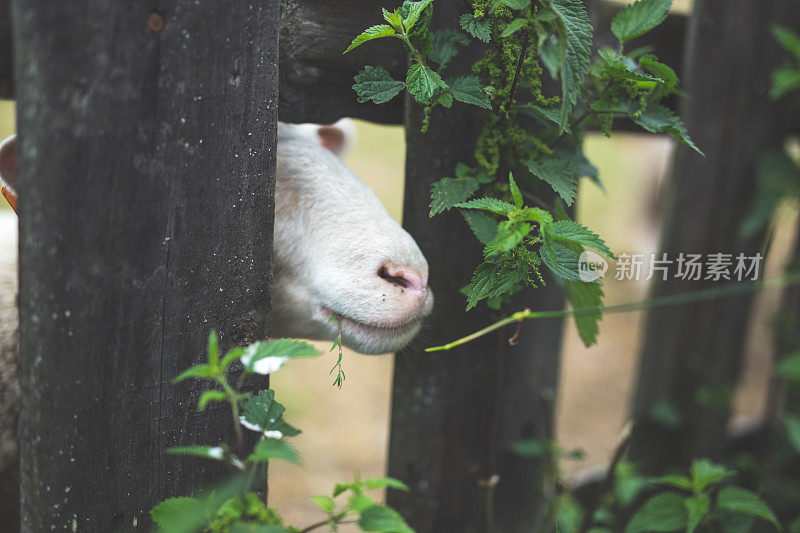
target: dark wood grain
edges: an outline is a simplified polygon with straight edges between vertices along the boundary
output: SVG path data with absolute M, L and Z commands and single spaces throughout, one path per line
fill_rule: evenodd
M 125 2 L 21 0 L 13 2 L 20 147 L 20 321 L 22 530 L 122 531 L 149 526 L 148 510 L 164 497 L 184 495 L 219 478 L 219 469 L 205 461 L 165 455 L 167 446 L 228 441 L 232 432 L 230 416 L 223 408 L 197 413 L 194 404 L 206 385 L 169 383 L 180 371 L 204 359 L 206 338 L 211 327 L 221 331 L 224 346 L 268 335 L 277 106 L 277 1 L 247 3 L 174 1 L 154 3 L 135 0 Z
M 740 221 L 753 205 L 756 161 L 767 149 L 779 146 L 790 121 L 788 114 L 767 99 L 770 72 L 782 57 L 768 29 L 774 22 L 800 28 L 800 9 L 793 0 L 746 1 L 698 0 L 687 36 L 687 55 L 682 68 L 684 88 L 692 97 L 682 101 L 681 113 L 697 145 L 706 153 L 705 159 L 684 147 L 677 148 L 669 187 L 667 213 L 662 232 L 660 249 L 676 259 L 679 253 L 727 253 L 752 255 L 759 251 L 760 237 L 744 242 L 737 237 Z M 714 456 L 722 451 L 731 406 L 723 391 L 737 382 L 744 352 L 744 338 L 750 313 L 752 295 L 649 311 L 634 404 L 637 426 L 631 448 L 632 457 L 655 471 L 688 461 L 690 457 Z M 698 290 L 715 284 L 710 281 L 688 282 L 672 279 L 653 283 L 653 297 Z M 650 410 L 660 401 L 676 406 L 684 423 L 671 431 L 653 420 Z M 717 390 L 719 400 L 708 403 L 698 399 L 703 391 Z

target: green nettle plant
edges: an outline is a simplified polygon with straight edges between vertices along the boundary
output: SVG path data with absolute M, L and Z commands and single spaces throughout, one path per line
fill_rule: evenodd
M 454 30 L 430 31 L 433 0 L 416 1 L 406 1 L 395 11 L 382 10 L 385 23 L 370 27 L 355 38 L 345 53 L 368 41 L 380 38 L 398 38 L 411 56 L 405 81 L 396 80 L 381 66 L 368 66 L 356 75 L 354 88 L 360 102 L 385 103 L 405 90 L 425 111 L 424 132 L 435 109 L 443 113 L 454 137 L 458 138 L 448 115 L 458 102 L 483 109 L 484 126 L 471 154 L 461 144 L 464 160 L 456 165 L 454 177 L 445 177 L 434 184 L 431 192 L 430 217 L 456 208 L 484 248 L 483 258 L 465 289 L 468 311 L 482 301 L 498 310 L 520 289 L 545 285 L 544 270 L 563 284 L 575 313 L 578 330 L 585 345 L 596 343 L 603 296 L 601 282 L 581 282 L 578 257 L 588 247 L 613 260 L 614 255 L 598 235 L 568 217 L 567 210 L 575 201 L 579 177 L 587 177 L 600 184 L 597 170 L 582 152 L 586 128 L 593 126 L 610 136 L 615 118 L 628 118 L 648 132 L 669 134 L 699 152 L 679 118 L 661 103 L 666 97 L 680 92 L 675 71 L 658 60 L 648 47 L 627 51 L 624 43 L 657 27 L 666 17 L 672 0 L 641 0 L 623 10 L 614 18 L 611 29 L 619 42 L 617 48 L 592 49 L 593 30 L 581 0 L 472 0 L 458 22 L 465 33 Z M 473 64 L 470 73 L 450 73 L 448 67 L 460 48 L 473 39 L 483 48 L 483 57 Z M 545 95 L 545 72 L 560 85 L 560 94 Z M 548 188 L 557 196 L 553 206 L 542 200 Z M 514 320 L 529 318 L 524 311 L 514 315 Z
M 391 478 L 373 478 L 361 480 L 357 474 L 352 482 L 336 484 L 330 496 L 322 495 L 311 498 L 325 514 L 324 518 L 304 528 L 286 526 L 276 510 L 270 506 L 253 490 L 259 479 L 265 479 L 267 460 L 279 460 L 300 464 L 300 457 L 286 439 L 301 432 L 284 420 L 285 407 L 276 401 L 274 390 L 268 389 L 252 394 L 241 390 L 245 377 L 254 374 L 268 375 L 277 371 L 286 363 L 297 357 L 316 357 L 320 353 L 306 342 L 289 339 L 271 340 L 233 348 L 220 359 L 217 334 L 212 331 L 208 339 L 207 362 L 193 366 L 174 379 L 174 383 L 189 379 L 210 380 L 216 387 L 201 394 L 197 407 L 201 412 L 212 402 L 227 403 L 230 407 L 235 437 L 234 450 L 226 444 L 185 446 L 169 449 L 167 453 L 197 456 L 227 464 L 233 474 L 229 481 L 197 496 L 170 498 L 160 503 L 149 512 L 160 530 L 172 533 L 203 531 L 217 533 L 303 533 L 328 526 L 335 531 L 338 524 L 354 522 L 364 531 L 394 533 L 413 533 L 396 511 L 386 506 L 379 504 L 368 495 L 368 491 L 387 488 L 409 490 L 402 482 Z M 246 449 L 244 430 L 256 432 L 260 436 L 250 450 Z M 235 383 L 230 380 L 234 366 L 241 367 Z

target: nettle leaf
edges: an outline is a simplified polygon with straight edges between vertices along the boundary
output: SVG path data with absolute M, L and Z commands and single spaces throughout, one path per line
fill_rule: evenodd
M 560 109 L 548 109 L 532 104 L 530 104 L 521 108 L 520 111 L 528 115 L 538 119 L 542 118 L 557 125 L 560 125 L 561 117 L 561 113 Z M 563 130 L 569 135 L 573 135 L 569 124 L 564 124 Z
M 397 479 L 389 477 L 378 477 L 374 478 L 369 478 L 361 482 L 363 487 L 368 490 L 373 490 L 387 488 L 391 488 L 408 492 L 410 491 L 409 487 L 404 483 Z
M 574 249 L 563 245 L 548 238 L 546 238 L 540 250 L 540 254 L 543 262 L 557 278 L 569 281 L 576 281 L 580 280 L 579 269 L 579 255 Z
M 580 337 L 587 347 L 596 343 L 599 332 L 599 322 L 602 318 L 602 312 L 603 290 L 600 284 L 577 280 L 565 282 L 565 287 L 568 301 L 575 311 L 574 320 Z
M 459 20 L 461 28 L 465 30 L 469 35 L 486 43 L 489 42 L 491 35 L 491 25 L 489 19 L 477 19 L 472 13 L 466 13 L 461 16 Z
M 512 35 L 529 24 L 529 20 L 526 18 L 518 18 L 511 21 L 506 27 L 501 34 L 502 38 L 508 37 Z
M 250 398 L 245 404 L 240 421 L 245 427 L 254 431 L 262 432 L 273 438 L 281 439 L 285 436 L 296 436 L 301 432 L 287 423 L 282 419 L 285 407 L 274 399 L 276 393 L 271 389 L 267 389 Z
M 463 34 L 453 29 L 446 29 L 444 30 L 431 32 L 432 45 L 432 49 L 428 59 L 433 62 L 439 64 L 440 70 L 444 70 L 450 62 L 457 54 L 459 45 L 466 46 L 469 42 L 468 38 Z
M 509 268 L 497 263 L 485 262 L 476 268 L 470 283 L 466 288 L 467 298 L 468 303 L 467 310 L 475 307 L 480 300 L 491 298 L 503 294 L 516 285 L 521 282 L 527 277 L 527 273 L 524 268 Z
M 567 123 L 572 110 L 581 93 L 584 78 L 589 69 L 592 47 L 592 27 L 582 1 L 578 0 L 549 0 L 547 7 L 557 14 L 566 40 L 566 54 L 561 62 L 562 102 L 560 123 L 562 127 Z
M 212 379 L 218 374 L 214 367 L 208 364 L 200 364 L 191 367 L 180 374 L 172 380 L 172 383 L 177 383 L 189 378 L 208 379 Z
M 429 67 L 416 63 L 409 68 L 407 76 L 406 85 L 409 92 L 417 102 L 425 105 L 429 105 L 435 101 L 448 87 L 438 74 Z
M 354 77 L 355 85 L 354 83 L 353 88 L 357 94 L 359 103 L 363 103 L 370 100 L 377 104 L 385 103 L 389 101 L 402 91 L 405 85 L 403 82 L 392 79 L 388 71 L 380 67 L 367 66 Z
M 479 185 L 477 179 L 470 177 L 464 177 L 462 178 L 444 178 L 433 184 L 431 191 L 431 199 L 429 217 L 433 217 L 438 214 L 447 211 L 457 204 L 465 201 L 478 189 Z
M 684 500 L 684 504 L 687 514 L 687 518 L 686 533 L 693 533 L 702 520 L 707 514 L 710 509 L 711 504 L 708 496 L 704 494 L 696 494 Z
M 772 511 L 766 503 L 754 493 L 746 489 L 739 487 L 734 486 L 724 488 L 717 494 L 717 504 L 718 508 L 758 517 L 773 524 L 776 528 L 780 529 L 780 524 Z
M 716 464 L 706 459 L 694 460 L 691 467 L 692 488 L 697 492 L 703 491 L 707 486 L 715 484 L 734 475 L 736 473 L 721 465 Z
M 783 26 L 777 25 L 772 25 L 771 30 L 772 33 L 775 38 L 786 51 L 792 54 L 800 61 L 800 36 L 799 36 L 791 30 Z
M 611 25 L 611 29 L 615 36 L 622 42 L 624 42 L 648 32 L 663 22 L 672 4 L 672 0 L 640 0 L 622 10 L 614 19 Z
M 770 99 L 774 101 L 778 100 L 784 96 L 796 90 L 800 89 L 800 71 L 797 67 L 788 65 L 775 69 L 771 74 L 771 82 L 769 94 Z
M 792 415 L 786 415 L 783 419 L 784 426 L 786 430 L 788 441 L 797 452 L 800 453 L 800 418 Z
M 692 488 L 692 483 L 687 477 L 679 475 L 666 475 L 650 480 L 654 483 L 659 484 L 669 485 L 677 488 L 686 490 L 691 492 Z
M 513 199 L 514 203 L 517 208 L 521 208 L 523 205 L 523 199 L 522 194 L 513 177 L 513 173 L 509 172 L 509 189 Z
M 198 410 L 203 411 L 209 402 L 216 401 L 224 401 L 227 399 L 226 395 L 221 391 L 215 390 L 211 390 L 203 393 L 200 398 L 198 402 Z
M 298 465 L 301 463 L 300 458 L 295 449 L 286 441 L 272 438 L 264 438 L 255 445 L 253 452 L 247 459 L 250 462 L 262 462 L 277 459 L 284 460 Z
M 219 350 L 218 346 L 219 340 L 216 331 L 212 330 L 209 335 L 208 339 L 207 348 L 207 355 L 209 364 L 213 367 L 219 367 Z
M 490 197 L 469 200 L 468 202 L 462 202 L 454 206 L 469 209 L 476 209 L 490 211 L 507 217 L 517 209 L 511 204 L 502 200 Z
M 662 81 L 668 88 L 672 89 L 676 87 L 678 83 L 678 77 L 672 68 L 665 64 L 660 62 L 653 55 L 644 55 L 639 60 L 639 64 L 654 76 Z
M 640 115 L 635 113 L 630 115 L 631 118 L 635 123 L 651 133 L 666 133 L 687 145 L 701 155 L 705 154 L 697 147 L 691 139 L 683 123 L 677 115 L 663 105 L 654 103 L 650 103 L 646 109 L 642 111 Z
M 389 23 L 393 28 L 399 31 L 402 30 L 402 16 L 398 10 L 391 12 L 382 7 L 382 13 L 385 21 Z
M 496 237 L 485 246 L 484 255 L 488 257 L 509 252 L 514 248 L 519 245 L 532 229 L 531 225 L 525 222 L 518 222 L 504 221 L 499 223 Z
M 413 29 L 423 11 L 428 7 L 432 0 L 419 0 L 421 1 L 408 2 L 410 5 L 408 9 L 408 14 L 402 21 L 405 28 L 409 31 Z
M 294 358 L 301 357 L 317 357 L 320 352 L 307 342 L 285 338 L 266 341 L 255 342 L 247 346 L 240 359 L 246 371 L 266 375 L 279 370 L 285 363 Z
M 319 495 L 315 496 L 310 496 L 311 501 L 315 503 L 318 507 L 326 513 L 330 514 L 334 513 L 336 506 L 335 502 L 331 497 L 324 495 Z
M 614 255 L 600 236 L 579 223 L 571 220 L 561 220 L 553 223 L 552 227 L 553 235 L 558 239 L 564 240 L 590 247 L 595 249 L 607 257 L 613 259 Z
M 395 511 L 387 506 L 379 505 L 374 505 L 363 510 L 358 521 L 358 526 L 364 531 L 372 532 L 395 533 L 414 533 L 412 529 L 408 526 L 400 515 Z
M 198 516 L 197 511 L 201 506 L 198 499 L 190 497 L 176 497 L 164 500 L 155 506 L 150 512 L 152 520 L 162 529 L 166 531 L 171 531 L 175 530 L 175 526 L 182 526 L 182 530 L 189 529 L 185 526 L 191 525 L 197 528 L 201 526 L 204 520 L 202 515 Z
M 535 176 L 551 185 L 553 189 L 564 201 L 566 205 L 571 206 L 575 199 L 577 191 L 577 171 L 572 163 L 558 159 L 547 159 L 540 163 L 533 161 L 529 161 L 525 163 L 528 168 Z
M 455 79 L 448 82 L 454 98 L 461 102 L 477 106 L 489 110 L 493 109 L 489 98 L 482 86 L 479 79 L 475 76 L 467 75 Z
M 452 105 L 454 100 L 452 93 L 442 93 L 437 100 L 437 103 L 441 104 L 444 107 L 449 109 Z
M 684 505 L 685 496 L 672 492 L 665 492 L 651 497 L 633 516 L 625 529 L 625 533 L 660 532 L 675 531 L 686 527 L 688 520 L 688 515 Z
M 460 212 L 466 221 L 478 241 L 485 245 L 496 237 L 498 229 L 498 223 L 494 218 L 479 211 L 463 209 Z
M 597 167 L 591 163 L 585 155 L 581 146 L 574 143 L 562 142 L 554 148 L 554 153 L 559 158 L 573 164 L 577 171 L 578 177 L 587 177 L 593 181 L 603 190 L 602 184 L 599 179 L 599 172 Z
M 396 30 L 390 25 L 375 25 L 367 29 L 355 38 L 349 46 L 342 54 L 345 54 L 367 41 L 385 37 L 392 37 L 396 35 Z

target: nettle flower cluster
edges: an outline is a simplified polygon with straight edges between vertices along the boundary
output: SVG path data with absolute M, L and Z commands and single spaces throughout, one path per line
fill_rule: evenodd
M 457 208 L 484 248 L 484 261 L 476 267 L 472 280 L 464 289 L 468 310 L 481 301 L 499 309 L 520 289 L 545 285 L 545 273 L 564 284 L 570 302 L 574 309 L 597 309 L 592 313 L 575 314 L 580 335 L 587 345 L 596 341 L 603 297 L 601 282 L 581 282 L 578 267 L 580 254 L 587 246 L 612 259 L 612 253 L 600 237 L 567 215 L 575 200 L 579 179 L 585 176 L 600 185 L 598 171 L 582 152 L 586 129 L 595 128 L 610 136 L 615 119 L 629 119 L 649 133 L 667 133 L 698 152 L 680 119 L 661 102 L 667 97 L 680 93 L 674 69 L 660 62 L 649 47 L 627 51 L 624 43 L 653 29 L 666 19 L 672 0 L 640 0 L 619 12 L 610 26 L 619 43 L 616 48 L 593 49 L 593 31 L 582 0 L 465 0 L 465 11 L 459 19 L 460 29 L 430 30 L 434 0 L 406 1 L 394 11 L 383 10 L 384 23 L 371 27 L 355 38 L 345 52 L 376 38 L 398 38 L 410 57 L 406 80 L 394 80 L 382 66 L 367 66 L 355 76 L 354 89 L 360 102 L 386 103 L 405 90 L 425 111 L 424 132 L 434 109 L 443 114 L 447 125 L 453 124 L 448 114 L 459 111 L 456 102 L 480 108 L 485 123 L 471 154 L 465 151 L 453 177 L 444 177 L 432 187 L 430 217 Z M 467 73 L 451 73 L 449 68 L 460 47 L 481 47 L 482 55 Z
M 197 456 L 227 464 L 233 473 L 228 481 L 212 489 L 191 497 L 170 498 L 156 505 L 150 513 L 159 530 L 173 533 L 203 531 L 225 533 L 229 532 L 292 533 L 309 531 L 327 526 L 333 529 L 344 521 L 353 521 L 364 531 L 395 531 L 401 533 L 413 533 L 396 511 L 378 503 L 368 495 L 367 491 L 388 488 L 409 490 L 402 482 L 391 478 L 373 478 L 361 480 L 357 474 L 352 482 L 336 484 L 330 496 L 322 495 L 310 498 L 326 514 L 323 519 L 302 529 L 285 525 L 276 510 L 265 503 L 253 489 L 257 479 L 266 479 L 266 462 L 277 459 L 300 465 L 300 456 L 286 440 L 301 433 L 284 419 L 285 407 L 275 399 L 275 392 L 269 388 L 253 394 L 241 390 L 247 376 L 272 374 L 294 358 L 319 356 L 319 352 L 308 343 L 292 339 L 279 339 L 257 342 L 245 347 L 236 346 L 220 358 L 217 334 L 212 331 L 208 339 L 207 362 L 190 367 L 172 381 L 176 383 L 189 379 L 198 379 L 212 382 L 215 387 L 204 392 L 198 400 L 197 410 L 202 411 L 212 402 L 228 403 L 236 436 L 233 449 L 227 444 L 185 446 L 168 449 L 166 453 Z M 258 433 L 257 442 L 248 450 L 244 433 L 244 429 Z M 238 373 L 234 382 L 229 379 Z

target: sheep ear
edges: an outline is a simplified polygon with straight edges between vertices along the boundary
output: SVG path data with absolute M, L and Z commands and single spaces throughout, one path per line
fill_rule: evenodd
M 317 134 L 322 145 L 340 157 L 343 157 L 354 143 L 356 136 L 356 126 L 352 119 L 344 118 L 331 125 L 320 125 L 317 130 Z
M 16 134 L 14 134 L 4 140 L 0 144 L 0 191 L 16 213 L 17 205 L 17 157 Z

